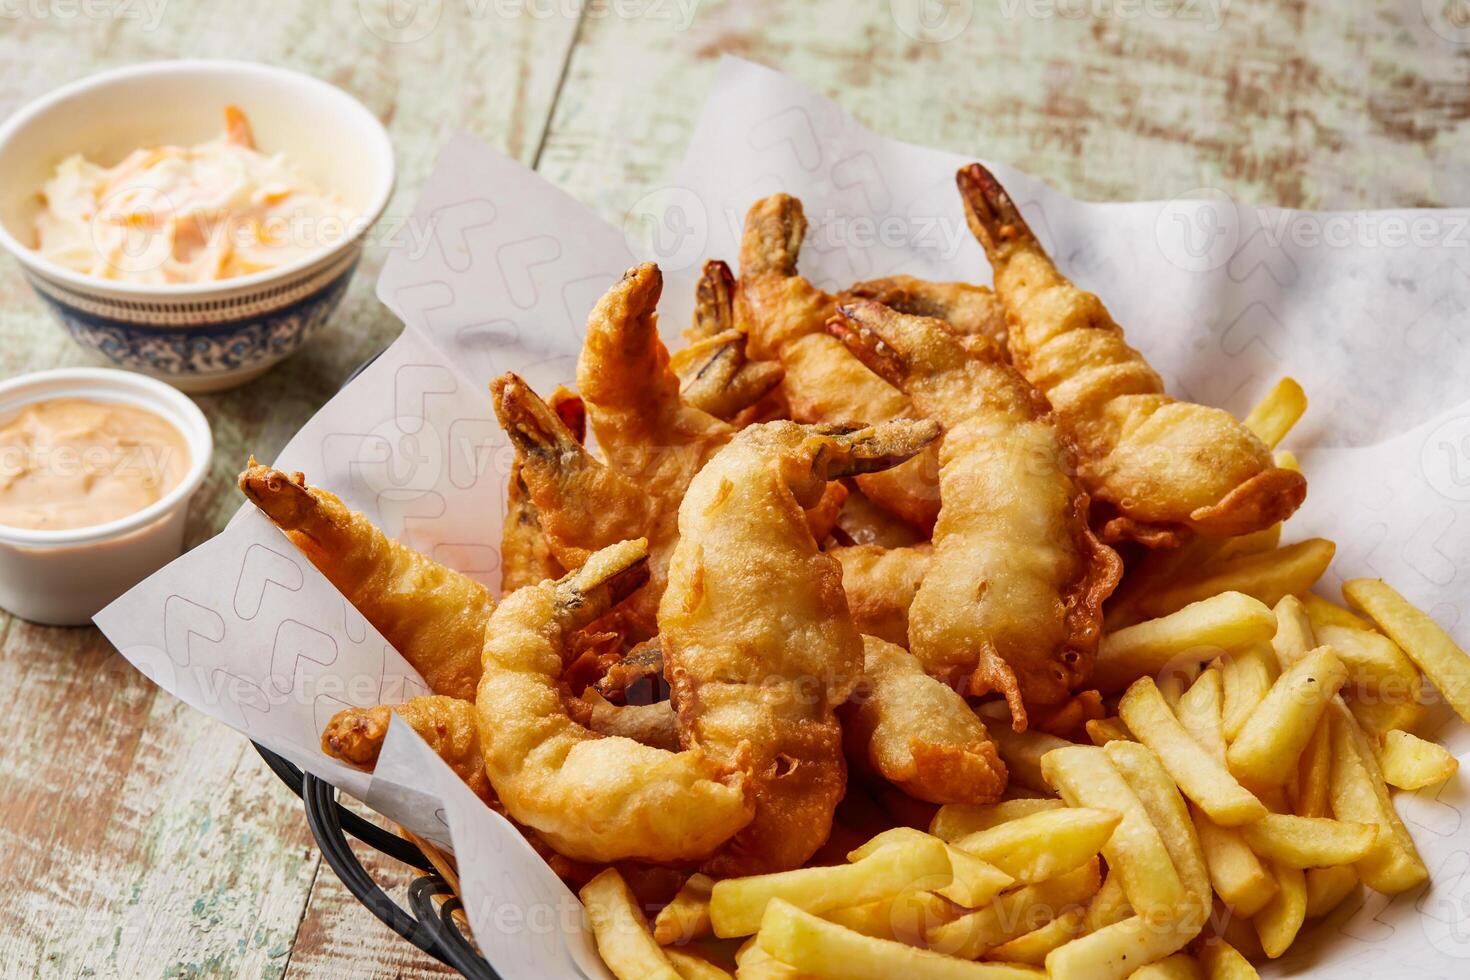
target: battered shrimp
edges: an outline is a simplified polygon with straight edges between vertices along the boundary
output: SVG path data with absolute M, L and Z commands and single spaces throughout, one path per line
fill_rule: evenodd
M 821 496 L 828 478 L 896 465 L 936 438 L 936 424 L 901 420 L 870 428 L 767 423 L 743 429 L 693 480 L 679 510 L 679 534 L 659 615 L 665 669 L 685 745 L 704 747 L 717 761 L 748 767 L 757 815 L 705 866 L 712 875 L 731 876 L 798 867 L 820 847 L 830 832 L 833 811 L 845 788 L 845 769 L 835 708 L 849 697 L 862 672 L 862 642 L 846 604 L 838 561 L 817 549 L 802 510 Z
M 871 368 L 908 392 L 916 407 L 947 427 L 940 449 L 941 512 L 935 529 L 933 559 L 909 609 L 909 648 L 929 672 L 951 679 L 968 673 L 970 693 L 1003 692 L 1019 731 L 1025 724 L 1025 705 L 1056 705 L 1089 678 L 1100 632 L 1102 602 L 1115 586 L 1122 567 L 1116 554 L 1098 541 L 1087 526 L 1087 498 L 1070 476 L 1071 447 L 1044 399 L 1004 360 L 995 344 L 984 337 L 961 338 L 937 320 L 900 314 L 872 301 L 854 300 L 830 327 Z
M 783 193 L 756 201 L 747 214 L 740 250 L 741 275 L 736 309 L 739 326 L 749 334 L 752 356 L 778 359 L 786 372 L 779 389 L 792 418 L 800 422 L 843 422 L 856 419 L 878 422 L 913 414 L 907 397 L 872 374 L 825 331 L 825 323 L 836 311 L 836 300 L 797 273 L 797 259 L 807 225 L 800 201 Z M 857 484 L 870 499 L 922 529 L 931 528 L 938 511 L 937 462 L 931 450 L 902 466 L 857 478 Z
M 992 291 L 984 286 L 959 282 L 937 282 L 904 275 L 898 275 L 856 283 L 838 296 L 839 305 L 855 299 L 871 299 L 899 312 L 944 320 L 954 331 L 963 335 L 983 335 L 1003 345 L 1005 339 L 1006 325 L 1004 309 Z
M 933 549 L 928 543 L 910 547 L 886 548 L 871 544 L 831 548 L 828 552 L 841 564 L 843 586 L 854 621 L 861 633 L 880 638 L 901 647 L 908 647 L 909 608 L 930 566 Z
M 1215 537 L 1241 535 L 1262 529 L 1289 517 L 1305 498 L 1306 484 L 1302 474 L 1275 466 L 1270 449 L 1233 416 L 1219 409 L 1174 400 L 1165 393 L 1161 378 L 1132 346 L 1096 295 L 1079 290 L 1057 270 L 1002 187 L 984 166 L 973 164 L 959 171 L 957 180 L 970 226 L 992 263 L 997 292 L 1009 317 L 1008 345 L 1016 365 L 1074 428 L 1080 445 L 1080 478 L 1095 500 L 1105 506 L 1103 536 L 1109 540 L 1131 538 L 1148 545 L 1174 545 L 1188 531 Z
M 327 491 L 307 485 L 303 473 L 288 474 L 256 463 L 253 456 L 237 481 L 242 492 L 279 527 L 304 554 L 421 675 L 433 693 L 465 699 L 472 698 L 480 676 L 478 652 L 494 602 L 489 590 L 473 579 L 437 563 L 409 547 L 386 536 L 363 515 L 348 509 L 339 498 Z
M 756 406 L 779 385 L 785 373 L 778 360 L 751 360 L 747 353 L 748 338 L 735 328 L 733 275 L 724 261 L 712 260 L 705 264 L 697 290 L 693 323 L 686 333 L 691 342 L 689 346 L 671 356 L 671 367 L 680 380 L 680 394 L 687 403 L 719 419 L 731 421 Z
M 574 860 L 608 862 L 629 858 L 657 862 L 688 862 L 704 859 L 752 820 L 753 809 L 742 759 L 735 753 L 715 762 L 692 737 L 683 752 L 672 753 L 617 736 L 601 737 L 573 721 L 565 709 L 559 684 L 565 644 L 572 633 L 605 614 L 648 579 L 648 545 L 643 539 L 619 543 L 592 554 L 580 568 L 558 581 L 529 586 L 509 595 L 493 614 L 484 634 L 483 669 L 476 705 L 485 769 L 509 816 L 540 834 L 561 854 Z
M 511 463 L 506 499 L 506 512 L 502 529 L 500 594 L 506 595 L 523 586 L 561 577 L 566 570 L 556 558 L 540 524 L 540 516 L 522 474 L 522 461 L 519 455 Z M 579 444 L 585 437 L 585 410 L 580 398 L 563 386 L 553 392 L 549 405 Z
M 900 647 L 872 636 L 864 636 L 864 677 L 858 692 L 840 711 L 849 757 L 859 760 L 911 796 L 934 803 L 986 804 L 999 799 L 1007 785 L 1007 772 L 983 724 L 960 695 L 947 684 L 928 675 L 917 658 Z
M 339 712 L 330 719 L 321 736 L 322 751 L 327 755 L 368 770 L 375 768 L 388 729 L 391 715 L 395 713 L 413 729 L 479 797 L 489 802 L 495 797 L 485 773 L 473 702 L 439 695 L 414 698 L 396 705 L 381 705 L 370 708 L 350 708 Z

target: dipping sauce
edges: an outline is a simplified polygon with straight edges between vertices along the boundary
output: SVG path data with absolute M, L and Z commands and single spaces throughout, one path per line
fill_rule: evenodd
M 76 272 L 108 279 L 148 284 L 194 283 L 226 279 L 274 268 L 328 248 L 348 235 L 353 214 L 335 197 L 319 190 L 280 154 L 268 155 L 257 151 L 247 118 L 236 106 L 225 109 L 225 132 L 220 138 L 191 147 L 170 146 L 136 150 L 115 166 L 105 168 L 77 154 L 62 161 L 42 191 L 45 207 L 36 220 L 37 250 L 46 258 Z
M 59 530 L 94 526 L 128 516 L 154 503 L 183 480 L 191 461 L 185 438 L 175 426 L 157 414 L 134 405 L 93 401 L 79 398 L 61 398 L 29 404 L 0 424 L 0 525 L 37 530 Z

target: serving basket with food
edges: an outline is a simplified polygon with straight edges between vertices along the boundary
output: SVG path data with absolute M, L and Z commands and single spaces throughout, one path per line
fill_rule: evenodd
M 734 166 L 682 191 L 708 218 L 708 261 L 621 262 L 627 247 L 514 165 L 460 139 L 448 147 L 419 211 L 437 216 L 440 254 L 389 263 L 379 294 L 411 328 L 301 432 L 273 466 L 245 460 L 237 483 L 248 505 L 225 532 L 103 611 L 97 622 L 145 674 L 256 738 L 284 778 L 298 765 L 313 832 L 359 898 L 375 892 L 344 846 L 330 783 L 402 825 L 412 849 L 351 817 L 349 830 L 431 873 L 409 895 L 418 923 L 373 899 L 388 924 L 469 976 L 1241 978 L 1363 955 L 1352 922 L 1419 919 L 1454 842 L 1403 810 L 1405 798 L 1455 800 L 1459 719 L 1470 720 L 1470 660 L 1443 623 L 1445 588 L 1381 578 L 1349 506 L 1309 508 L 1384 457 L 1283 449 L 1307 411 L 1306 386 L 1284 376 L 1239 417 L 1166 386 L 1145 339 L 1064 269 L 1057 234 L 989 167 L 881 141 L 759 68 L 733 65 L 705 118 L 765 127 L 797 100 L 831 182 L 807 178 L 823 201 L 860 197 L 885 213 L 951 213 L 976 246 L 904 269 L 881 249 L 842 243 L 848 268 L 878 264 L 875 276 L 812 276 L 801 182 L 774 176 L 813 169 L 799 139 L 756 142 L 753 182 Z M 1452 962 L 1461 948 L 1428 925 L 1404 962 Z M 720 110 L 736 93 L 763 103 L 749 119 Z M 1455 570 L 1468 556 L 1455 538 L 1440 552 Z M 924 165 L 909 196 L 893 176 Z M 1345 563 L 1327 528 L 1353 541 Z M 850 179 L 863 154 L 877 179 Z M 1434 492 L 1430 473 L 1401 502 Z M 719 207 L 744 207 L 722 233 Z M 519 188 L 481 199 L 470 187 Z M 938 278 L 969 256 L 971 273 Z

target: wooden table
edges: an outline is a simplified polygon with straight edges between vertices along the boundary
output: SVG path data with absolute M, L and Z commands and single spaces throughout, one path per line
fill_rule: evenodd
M 1466 204 L 1470 191 L 1470 31 L 1424 14 L 1420 0 L 1330 5 L 1291 0 L 947 0 L 732 2 L 705 0 L 548 0 L 171 0 L 32 0 L 0 6 L 0 113 L 75 77 L 127 62 L 189 55 L 271 61 L 310 72 L 351 90 L 390 126 L 401 172 L 387 222 L 406 215 L 441 143 L 461 127 L 515 155 L 615 223 L 680 157 L 721 53 L 732 53 L 782 68 L 833 97 L 881 133 L 1008 161 L 1086 199 L 1162 198 L 1215 186 L 1243 201 L 1318 209 Z M 117 656 L 95 630 L 41 628 L 0 615 L 0 788 L 0 972 L 7 976 L 385 976 L 433 973 L 437 966 L 379 924 L 348 895 L 312 845 L 298 801 L 265 769 L 243 738 L 162 694 Z M 384 248 L 374 247 L 333 325 L 305 351 L 249 387 L 200 399 L 218 441 L 210 478 L 191 508 L 191 542 L 207 539 L 239 504 L 231 479 L 250 450 L 269 458 L 357 364 L 401 329 L 372 296 Z M 86 362 L 6 262 L 0 264 L 0 374 Z M 929 41 L 903 32 L 916 13 L 928 14 Z

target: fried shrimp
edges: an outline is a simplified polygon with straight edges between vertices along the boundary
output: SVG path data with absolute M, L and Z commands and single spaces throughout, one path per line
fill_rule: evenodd
M 839 305 L 855 299 L 871 299 L 899 312 L 944 320 L 954 331 L 963 335 L 983 335 L 1003 345 L 1006 332 L 1005 312 L 994 293 L 987 287 L 963 282 L 937 282 L 904 275 L 898 275 L 856 283 L 837 296 Z
M 466 699 L 472 698 L 480 676 L 479 649 L 494 602 L 489 590 L 477 581 L 437 563 L 413 549 L 388 537 L 362 514 L 352 511 L 330 492 L 306 485 L 304 473 L 288 474 L 257 463 L 252 457 L 237 481 L 242 492 L 275 523 L 344 596 L 422 676 L 433 693 Z
M 730 421 L 758 404 L 780 384 L 785 371 L 777 360 L 751 360 L 747 353 L 748 337 L 735 328 L 734 299 L 734 278 L 727 264 L 716 259 L 705 264 L 696 295 L 696 306 L 691 327 L 686 333 L 691 345 L 671 355 L 670 365 L 680 381 L 680 394 L 687 403 L 719 419 Z
M 909 547 L 885 548 L 871 543 L 829 549 L 828 553 L 838 560 L 842 568 L 842 582 L 852 616 L 860 632 L 906 648 L 908 643 L 909 609 L 930 565 L 933 547 L 926 543 Z
M 540 523 L 540 516 L 521 471 L 522 462 L 519 454 L 511 463 L 506 498 L 506 513 L 502 529 L 501 556 L 501 594 L 506 595 L 521 587 L 548 579 L 559 579 L 566 571 L 553 553 Z M 585 410 L 580 398 L 562 386 L 553 392 L 549 405 L 579 444 L 585 437 Z
M 849 758 L 857 759 L 913 797 L 935 803 L 985 804 L 998 800 L 1007 785 L 1007 772 L 983 724 L 960 695 L 946 683 L 927 674 L 918 659 L 898 646 L 872 636 L 864 636 L 864 678 L 852 701 L 840 710 Z
M 540 834 L 561 854 L 576 860 L 609 862 L 628 858 L 657 862 L 690 862 L 705 859 L 750 821 L 754 810 L 738 756 L 716 762 L 691 738 L 685 751 L 675 753 L 647 746 L 622 736 L 600 736 L 571 720 L 559 684 L 565 647 L 571 634 L 604 615 L 648 580 L 648 543 L 641 539 L 616 544 L 590 555 L 580 568 L 558 581 L 528 586 L 508 596 L 492 615 L 484 633 L 483 672 L 476 701 L 478 726 L 486 772 L 509 816 Z
M 1189 531 L 1212 537 L 1242 535 L 1286 519 L 1304 500 L 1307 485 L 1300 473 L 1275 466 L 1270 449 L 1229 412 L 1169 398 L 1161 379 L 1139 352 L 1126 343 L 1123 332 L 1096 295 L 1079 290 L 1055 268 L 1004 189 L 984 167 L 975 163 L 959 171 L 957 180 L 971 229 L 985 250 L 993 268 L 997 292 L 1009 318 L 1008 344 L 1017 368 L 1043 392 L 1076 432 L 1080 450 L 1080 477 L 1095 501 L 1105 505 L 1103 536 L 1109 540 L 1131 538 L 1148 545 L 1174 545 Z
M 849 697 L 862 672 L 862 641 L 848 610 L 837 560 L 818 550 L 802 510 L 820 498 L 829 478 L 895 465 L 926 446 L 939 432 L 935 423 L 900 420 L 869 428 L 768 423 L 743 429 L 693 480 L 679 510 L 679 534 L 658 619 L 665 669 L 685 745 L 705 748 L 718 762 L 749 768 L 756 818 L 705 866 L 719 877 L 796 868 L 820 847 L 830 832 L 833 811 L 845 789 L 845 769 L 835 708 Z
M 330 719 L 322 734 L 321 745 L 325 754 L 369 771 L 375 767 L 388 730 L 391 715 L 396 714 L 412 728 L 447 765 L 480 797 L 488 802 L 495 798 L 485 772 L 473 702 L 440 695 L 413 698 L 397 705 L 381 705 L 369 708 L 349 708 L 339 712 Z
M 1018 730 L 1025 726 L 1025 705 L 1056 705 L 1089 678 L 1101 629 L 1101 605 L 1121 574 L 1121 560 L 1089 530 L 1087 498 L 1070 476 L 1071 447 L 1044 399 L 1004 360 L 995 344 L 984 337 L 961 338 L 937 320 L 897 313 L 872 301 L 854 300 L 830 327 L 870 368 L 908 392 L 916 407 L 947 427 L 940 448 L 941 509 L 934 536 L 933 558 L 909 610 L 909 649 L 932 674 L 955 680 L 968 674 L 970 693 L 1003 692 Z
M 836 311 L 836 300 L 798 274 L 797 259 L 807 224 L 800 201 L 783 193 L 759 200 L 748 210 L 740 250 L 740 277 L 736 308 L 738 324 L 749 336 L 752 356 L 778 359 L 786 372 L 779 389 L 792 418 L 800 422 L 840 422 L 857 419 L 879 422 L 912 414 L 907 397 L 867 370 L 825 331 L 825 323 Z M 893 470 L 865 475 L 856 481 L 867 497 L 922 529 L 931 527 L 938 512 L 937 465 L 932 450 Z

